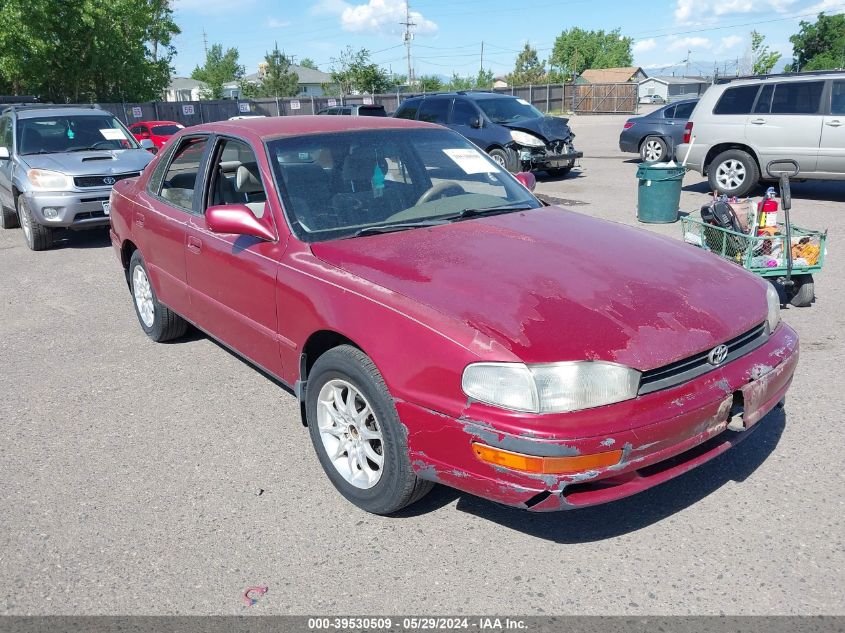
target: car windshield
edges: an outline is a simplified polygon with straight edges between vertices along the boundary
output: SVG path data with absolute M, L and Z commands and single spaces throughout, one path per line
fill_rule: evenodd
M 17 126 L 17 140 L 19 154 L 59 153 L 76 151 L 136 149 L 139 145 L 132 135 L 131 136 L 114 116 L 70 115 L 19 119 Z
M 164 125 L 154 126 L 151 128 L 151 132 L 156 135 L 165 136 L 173 135 L 183 128 L 183 126 L 176 124 L 171 124 L 169 125 Z
M 268 142 L 268 151 L 290 223 L 297 236 L 304 241 L 314 242 L 456 221 L 475 215 L 532 209 L 543 206 L 523 185 L 460 135 L 445 129 L 395 129 L 316 134 Z
M 507 123 L 517 121 L 523 119 L 531 119 L 545 116 L 539 110 L 534 107 L 527 101 L 517 98 L 494 98 L 492 99 L 481 99 L 476 101 L 476 103 L 490 120 L 495 123 Z

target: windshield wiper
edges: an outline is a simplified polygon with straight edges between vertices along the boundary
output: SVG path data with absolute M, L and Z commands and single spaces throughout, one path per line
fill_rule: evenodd
M 67 152 L 72 152 L 93 151 L 111 151 L 115 148 L 107 148 L 85 147 L 75 148 L 67 150 Z
M 417 222 L 410 222 L 364 227 L 356 232 L 353 237 L 382 234 L 406 230 L 416 228 L 432 227 L 444 224 L 444 221 L 419 221 Z
M 507 213 L 509 212 L 529 210 L 535 208 L 530 203 L 526 202 L 520 204 L 496 206 L 479 208 L 467 208 L 458 213 L 446 217 L 450 220 L 467 218 L 487 214 Z

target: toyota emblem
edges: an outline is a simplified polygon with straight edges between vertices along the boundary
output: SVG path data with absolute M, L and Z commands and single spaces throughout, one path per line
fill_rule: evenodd
M 116 182 L 115 178 L 114 178 L 110 176 L 107 176 L 103 178 L 103 180 L 104 184 L 108 185 L 112 185 Z
M 728 355 L 729 351 L 727 346 L 723 344 L 717 346 L 710 351 L 708 355 L 708 362 L 712 365 L 717 366 L 723 363 Z

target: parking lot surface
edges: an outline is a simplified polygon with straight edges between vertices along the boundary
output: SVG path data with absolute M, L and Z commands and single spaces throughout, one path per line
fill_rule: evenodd
M 104 231 L 70 235 L 54 251 L 29 252 L 19 230 L 0 232 L 0 612 L 8 614 L 463 614 L 845 614 L 844 482 L 842 452 L 845 441 L 845 265 L 841 245 L 845 236 L 845 183 L 795 183 L 793 223 L 831 230 L 826 268 L 816 279 L 817 304 L 807 309 L 785 308 L 783 316 L 801 335 L 801 361 L 784 410 L 770 413 L 746 442 L 696 470 L 649 491 L 612 504 L 567 513 L 528 514 L 441 487 L 398 517 L 377 517 L 356 509 L 336 492 L 320 468 L 292 395 L 198 332 L 172 344 L 151 343 L 139 328 L 121 270 Z M 623 115 L 573 118 L 577 149 L 586 153 L 579 170 L 560 180 L 541 179 L 536 190 L 582 213 L 636 225 L 636 156 L 619 153 L 617 142 Z M 686 176 L 681 208 L 694 213 L 706 200 L 707 182 L 692 172 Z M 268 585 L 268 592 L 252 607 L 243 606 L 242 592 L 252 585 Z M 643 227 L 680 239 L 679 224 Z M 625 258 L 625 252 L 597 252 L 596 258 Z

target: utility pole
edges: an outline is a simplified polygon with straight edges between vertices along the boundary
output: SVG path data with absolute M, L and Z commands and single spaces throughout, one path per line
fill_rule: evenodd
M 203 27 L 203 38 L 204 50 L 206 58 L 208 57 L 208 50 L 207 35 Z
M 484 72 L 483 71 L 483 63 L 484 47 L 484 43 L 482 40 L 481 45 L 480 64 L 480 68 L 479 75 Z
M 413 82 L 413 69 L 411 61 L 411 40 L 414 38 L 410 28 L 417 25 L 411 21 L 410 14 L 410 8 L 408 0 L 405 3 L 406 14 L 404 22 L 400 23 L 401 25 L 405 26 L 405 31 L 403 37 L 406 48 L 408 75 L 408 82 L 409 90 Z
M 690 57 L 691 52 L 689 49 L 687 52 L 687 56 L 685 62 L 686 66 L 685 77 L 689 77 Z

